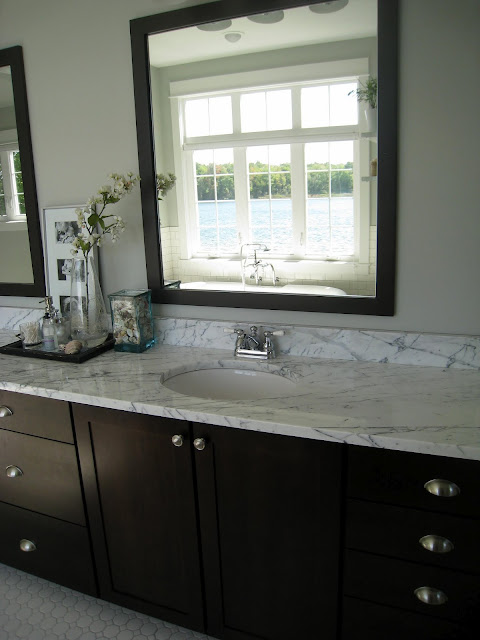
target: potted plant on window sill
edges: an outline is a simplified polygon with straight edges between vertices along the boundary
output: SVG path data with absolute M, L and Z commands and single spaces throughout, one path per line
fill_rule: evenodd
M 377 127 L 377 103 L 378 81 L 376 77 L 370 76 L 364 84 L 360 83 L 360 86 L 356 89 L 350 92 L 349 95 L 355 93 L 359 102 L 365 103 L 364 111 L 367 130 L 370 133 L 376 133 Z

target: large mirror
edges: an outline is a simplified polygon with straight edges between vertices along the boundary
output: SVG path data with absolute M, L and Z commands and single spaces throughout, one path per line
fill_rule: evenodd
M 0 295 L 31 296 L 45 296 L 43 255 L 35 181 L 22 48 L 18 46 L 0 50 Z
M 275 2 L 216 2 L 131 21 L 131 31 L 140 172 L 148 281 L 155 302 L 202 305 L 386 315 L 393 315 L 395 251 L 396 171 L 397 2 L 349 0 L 309 3 L 279 0 Z M 373 112 L 357 93 L 373 83 L 378 82 L 372 93 L 378 108 Z

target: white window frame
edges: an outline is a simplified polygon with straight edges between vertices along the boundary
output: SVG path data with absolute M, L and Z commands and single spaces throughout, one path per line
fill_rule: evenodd
M 2 139 L 7 139 L 13 137 L 7 132 L 0 132 L 3 134 L 0 138 L 0 161 L 3 173 L 3 182 L 6 210 L 6 214 L 0 216 L 0 222 L 6 223 L 19 222 L 26 222 L 26 214 L 21 213 L 19 207 L 18 193 L 16 187 L 15 172 L 13 154 L 19 151 L 18 141 L 15 139 L 8 142 L 3 142 Z M 15 129 L 11 133 L 17 135 Z
M 246 146 L 276 144 L 290 144 L 292 153 L 292 185 L 293 231 L 294 241 L 293 254 L 283 255 L 270 253 L 269 257 L 290 260 L 328 260 L 350 262 L 369 262 L 370 189 L 361 180 L 361 175 L 368 175 L 369 157 L 369 142 L 361 136 L 361 124 L 304 129 L 300 125 L 300 89 L 310 85 L 343 83 L 347 81 L 361 81 L 368 73 L 368 59 L 357 59 L 254 72 L 175 82 L 170 83 L 171 108 L 175 171 L 180 192 L 184 196 L 178 198 L 178 218 L 181 240 L 180 259 L 213 257 L 196 251 L 197 210 L 196 205 L 196 187 L 193 154 L 195 150 L 218 148 L 234 148 L 234 172 L 237 212 L 238 247 L 250 241 L 248 225 L 249 201 L 246 155 Z M 344 256 L 322 256 L 306 254 L 302 246 L 306 237 L 306 204 L 307 198 L 305 180 L 304 142 L 354 140 L 354 201 L 355 221 L 354 255 Z M 291 129 L 287 130 L 246 133 L 240 132 L 240 97 L 241 93 L 288 88 L 292 89 L 293 120 Z M 185 119 L 184 106 L 187 99 L 216 96 L 223 94 L 232 95 L 233 130 L 231 134 L 189 138 L 185 136 Z M 239 253 L 222 255 L 217 257 L 237 257 Z

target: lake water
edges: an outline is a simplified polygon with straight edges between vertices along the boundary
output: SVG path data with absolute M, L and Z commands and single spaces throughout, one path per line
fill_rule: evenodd
M 307 230 L 307 253 L 329 256 L 354 254 L 354 206 L 352 197 L 308 199 Z M 291 246 L 292 230 L 292 203 L 290 199 L 271 200 L 271 209 L 269 200 L 251 200 L 250 205 L 251 225 L 253 230 L 251 242 L 265 243 L 272 251 L 280 253 L 289 253 L 293 250 Z M 222 252 L 232 253 L 238 250 L 238 244 L 234 201 L 222 201 L 216 202 L 199 202 L 200 240 L 201 250 L 214 253 Z M 218 209 L 218 231 L 217 228 L 217 207 Z

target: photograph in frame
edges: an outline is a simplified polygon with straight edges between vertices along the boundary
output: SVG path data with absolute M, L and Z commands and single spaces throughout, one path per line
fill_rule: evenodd
M 52 296 L 54 307 L 60 310 L 63 316 L 70 312 L 70 273 L 74 256 L 72 252 L 72 242 L 81 230 L 78 224 L 76 209 L 85 207 L 83 205 L 67 205 L 67 206 L 45 207 L 42 212 L 42 226 L 45 262 L 46 287 L 47 295 Z M 91 252 L 94 261 L 97 257 L 95 247 Z M 77 257 L 82 257 L 82 253 L 78 252 Z

